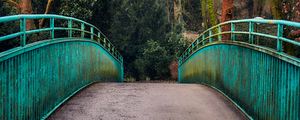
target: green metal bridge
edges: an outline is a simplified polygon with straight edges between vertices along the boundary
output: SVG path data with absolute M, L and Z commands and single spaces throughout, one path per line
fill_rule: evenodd
M 19 26 L 19 31 L 4 35 L 0 35 L 0 41 L 19 40 L 19 46 L 0 53 L 0 119 L 46 119 L 59 107 L 78 92 L 93 83 L 98 82 L 122 82 L 124 77 L 123 66 L 123 59 L 120 54 L 103 33 L 98 28 L 84 21 L 74 18 L 56 15 L 16 15 L 14 16 L 0 17 L 0 24 L 16 22 Z M 249 119 L 300 119 L 300 59 L 287 54 L 285 51 L 285 44 L 299 47 L 300 43 L 283 35 L 284 28 L 289 27 L 300 28 L 300 23 L 281 20 L 251 19 L 229 21 L 210 28 L 202 33 L 179 58 L 178 77 L 178 83 L 197 83 L 211 87 L 225 96 Z M 26 20 L 48 19 L 48 27 L 31 30 L 26 30 Z M 267 25 L 276 32 L 274 34 L 260 33 L 256 26 Z M 37 42 L 29 43 L 31 34 L 47 35 L 47 39 L 42 39 Z M 230 31 L 221 30 L 223 26 L 231 27 Z M 259 43 L 264 42 L 266 37 L 270 42 L 263 45 Z M 230 40 L 223 40 L 226 35 L 230 36 Z

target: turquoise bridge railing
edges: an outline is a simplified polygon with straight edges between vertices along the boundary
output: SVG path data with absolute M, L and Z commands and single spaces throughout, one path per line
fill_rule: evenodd
M 123 69 L 123 59 L 120 54 L 107 38 L 99 29 L 92 25 L 79 19 L 57 15 L 20 15 L 0 17 L 0 25 L 6 23 L 14 22 L 21 26 L 18 32 L 0 36 L 0 41 L 19 40 L 20 46 L 8 50 L 0 53 L 0 119 L 45 119 L 69 98 L 82 89 L 95 82 L 122 82 L 124 74 Z M 49 21 L 48 27 L 29 30 L 26 30 L 26 20 L 42 20 Z M 32 34 L 45 35 L 49 35 L 49 39 L 27 44 L 32 37 L 27 37 Z M 54 24 L 58 21 L 65 21 L 68 26 Z M 62 31 L 66 31 L 67 35 L 57 35 Z
M 185 83 L 198 83 L 207 85 L 221 92 L 227 97 L 251 119 L 287 119 L 300 120 L 300 59 L 287 54 L 284 49 L 286 49 L 285 45 L 287 44 L 300 47 L 300 42 L 291 39 L 284 36 L 284 28 L 287 27 L 300 28 L 300 23 L 282 20 L 270 20 L 257 18 L 255 19 L 235 20 L 222 23 L 207 30 L 200 34 L 199 38 L 194 41 L 183 53 L 179 58 L 178 78 L 178 82 Z M 264 25 L 271 25 L 276 30 L 276 34 L 268 34 L 260 32 L 253 28 Z M 276 44 L 275 48 L 255 44 L 254 39 L 255 37 L 262 41 L 261 37 L 266 38 Z M 244 27 L 248 28 L 248 30 L 237 30 L 236 26 L 241 23 L 246 24 Z M 229 31 L 221 30 L 225 26 L 230 27 Z M 245 35 L 246 37 L 237 39 L 237 35 Z M 228 40 L 224 40 L 224 35 L 229 35 Z
M 48 31 L 51 37 L 50 39 L 55 39 L 55 31 L 61 31 L 63 30 L 68 31 L 68 38 L 73 38 L 73 32 L 75 31 L 79 31 L 81 36 L 80 38 L 86 38 L 85 33 L 89 35 L 91 40 L 95 40 L 99 43 L 121 62 L 123 62 L 123 59 L 121 55 L 112 44 L 104 34 L 97 28 L 93 25 L 79 19 L 64 16 L 47 14 L 47 15 L 39 14 L 37 14 L 33 15 L 18 15 L 2 17 L 1 16 L 0 23 L 2 23 L 14 21 L 19 21 L 20 28 L 20 32 L 14 33 L 0 37 L 0 42 L 3 41 L 18 37 L 20 37 L 20 43 L 21 47 L 26 45 L 27 35 L 37 33 Z M 34 20 L 36 19 L 49 19 L 50 23 L 48 28 L 43 28 L 32 30 L 26 30 L 26 21 L 29 20 Z M 55 20 L 67 20 L 67 27 L 56 27 L 55 24 Z M 80 28 L 76 28 L 72 26 L 74 22 L 76 22 L 80 24 Z M 86 28 L 91 28 L 87 31 Z

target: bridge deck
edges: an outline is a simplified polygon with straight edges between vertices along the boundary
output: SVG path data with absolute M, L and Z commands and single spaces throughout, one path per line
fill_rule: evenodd
M 63 120 L 68 119 L 83 120 L 81 119 L 125 120 L 129 119 L 132 120 L 178 120 L 218 119 L 225 119 L 229 120 L 240 119 L 244 119 L 243 115 L 222 95 L 212 89 L 202 85 L 192 84 L 180 84 L 158 83 L 99 83 L 93 85 L 76 95 L 63 106 L 56 111 L 49 119 L 59 119 Z

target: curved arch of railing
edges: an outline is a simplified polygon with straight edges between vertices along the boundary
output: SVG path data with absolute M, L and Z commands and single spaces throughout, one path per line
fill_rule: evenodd
M 289 21 L 283 20 L 271 20 L 259 18 L 254 18 L 256 19 L 251 19 L 235 20 L 224 22 L 210 28 L 201 33 L 199 37 L 185 50 L 179 58 L 178 60 L 180 66 L 193 52 L 197 51 L 197 48 L 201 48 L 200 47 L 213 42 L 213 37 L 218 37 L 216 41 L 222 41 L 222 35 L 229 34 L 230 34 L 231 38 L 231 39 L 226 41 L 235 41 L 236 39 L 236 35 L 239 34 L 244 34 L 249 35 L 249 42 L 247 43 L 253 44 L 254 36 L 259 36 L 268 38 L 276 40 L 277 48 L 276 50 L 279 52 L 283 52 L 283 48 L 282 41 L 293 44 L 293 45 L 300 46 L 300 42 L 295 41 L 290 39 L 283 36 L 283 31 L 285 26 L 300 28 L 300 23 L 296 22 Z M 255 31 L 254 32 L 254 28 L 255 24 L 263 24 L 276 25 L 277 27 L 277 36 L 273 35 L 262 33 Z M 241 23 L 247 23 L 248 25 L 248 31 L 236 31 L 235 29 L 235 25 Z M 228 25 L 231 27 L 230 31 L 222 31 L 222 27 Z
M 3 41 L 18 37 L 20 37 L 20 46 L 24 46 L 26 45 L 26 41 L 28 40 L 26 36 L 30 34 L 45 32 L 49 31 L 50 39 L 57 39 L 55 36 L 55 32 L 58 31 L 64 30 L 68 32 L 68 36 L 64 36 L 67 38 L 85 38 L 86 34 L 87 34 L 91 37 L 87 38 L 97 42 L 103 46 L 110 54 L 116 58 L 122 63 L 123 59 L 121 55 L 112 44 L 109 40 L 98 28 L 91 24 L 76 18 L 68 17 L 59 15 L 47 14 L 27 14 L 29 15 L 23 14 L 25 15 L 17 15 L 1 17 L 0 22 L 0 23 L 4 23 L 16 21 L 19 21 L 20 28 L 18 32 L 7 34 L 9 35 L 0 36 L 0 42 Z M 40 19 L 48 19 L 49 21 L 49 26 L 45 28 L 41 28 L 30 30 L 26 30 L 26 21 L 29 20 L 37 20 Z M 65 27 L 61 26 L 59 27 L 55 26 L 55 21 L 57 20 L 67 20 L 67 26 Z M 80 32 L 80 37 L 74 37 L 73 35 L 74 31 L 76 31 Z M 72 25 L 76 22 L 80 24 L 80 28 L 76 28 Z M 87 31 L 86 28 L 91 28 Z M 61 38 L 63 37 L 58 37 Z
M 45 119 L 67 100 L 82 89 L 91 84 L 97 82 L 122 82 L 124 74 L 123 69 L 123 58 L 103 33 L 99 29 L 92 25 L 79 19 L 57 15 L 16 15 L 12 16 L 0 17 L 0 25 L 4 23 L 15 21 L 20 24 L 20 31 L 0 36 L 0 42 L 16 39 L 20 40 L 20 46 L 4 51 L 0 53 L 0 119 Z M 41 28 L 30 30 L 26 30 L 26 20 L 38 20 L 45 19 L 50 22 L 48 28 Z M 45 32 L 49 32 L 50 39 L 43 40 L 28 44 L 26 42 L 31 39 L 27 35 L 37 33 L 44 36 Z M 60 25 L 61 27 L 55 26 L 54 22 L 59 20 L 64 20 L 68 23 L 66 27 Z M 56 33 L 61 31 L 66 31 L 66 35 L 57 36 Z M 73 26 L 79 24 L 79 29 Z
M 178 59 L 179 63 L 178 72 L 178 82 L 183 83 L 200 83 L 212 87 L 226 96 L 251 119 L 300 119 L 300 59 L 293 56 L 289 55 L 284 52 L 283 42 L 291 44 L 295 46 L 300 46 L 300 42 L 288 38 L 283 35 L 283 30 L 285 26 L 300 28 L 300 23 L 288 21 L 280 20 L 252 19 L 246 19 L 244 20 L 235 20 L 222 23 L 207 30 L 200 34 L 200 37 L 193 42 Z M 253 29 L 256 24 L 268 24 L 277 26 L 277 31 L 276 35 L 261 33 Z M 254 36 L 260 36 L 268 38 L 276 43 L 276 48 L 270 48 L 266 46 L 261 46 L 253 43 Z M 235 30 L 235 24 L 244 23 L 248 24 L 249 31 L 239 31 Z M 241 41 L 235 37 L 242 34 L 248 36 L 247 41 Z M 230 31 L 222 31 L 222 26 L 229 25 L 231 29 Z M 231 39 L 229 40 L 222 40 L 223 34 L 229 34 Z

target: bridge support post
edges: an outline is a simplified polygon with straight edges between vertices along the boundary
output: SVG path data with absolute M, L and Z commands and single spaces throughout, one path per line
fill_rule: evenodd
M 20 44 L 21 46 L 25 46 L 26 44 L 26 18 L 21 18 L 20 21 L 20 31 L 22 34 L 20 37 Z
M 279 24 L 277 26 L 277 50 L 278 52 L 282 52 L 283 50 L 282 46 L 282 42 L 281 37 L 283 37 L 283 25 Z

